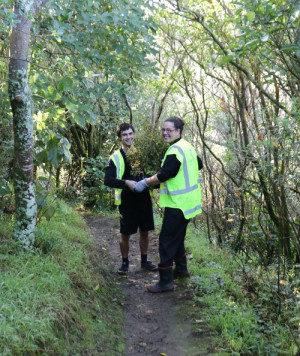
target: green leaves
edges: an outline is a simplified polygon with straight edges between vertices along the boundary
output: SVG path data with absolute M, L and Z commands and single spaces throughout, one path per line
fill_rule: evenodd
M 58 135 L 50 138 L 47 143 L 45 148 L 41 150 L 36 156 L 36 160 L 39 165 L 43 163 L 47 166 L 50 162 L 54 167 L 58 167 L 63 162 L 67 163 L 71 163 L 70 145 L 69 141 L 64 137 Z
M 299 59 L 300 57 L 300 41 L 299 44 L 292 44 L 283 46 L 281 49 L 282 52 L 295 52 L 296 55 Z
M 128 150 L 127 157 L 132 167 L 134 168 L 133 171 L 137 173 L 137 177 L 141 174 L 150 176 L 156 173 L 160 168 L 162 160 L 166 151 L 169 145 L 163 141 L 160 132 L 149 125 L 144 125 L 141 131 L 138 132 L 133 146 Z
M 0 196 L 5 196 L 3 195 L 10 194 L 11 192 L 11 190 L 8 184 L 8 182 L 2 179 L 0 179 Z
M 77 112 L 74 115 L 74 119 L 77 124 L 83 127 L 84 127 L 86 122 L 85 119 L 82 114 L 81 114 Z
M 105 143 L 104 138 L 110 126 L 115 125 L 115 121 L 129 118 L 125 99 L 130 100 L 137 84 L 143 81 L 148 74 L 154 71 L 154 63 L 148 59 L 155 54 L 154 37 L 157 26 L 152 19 L 150 4 L 141 0 L 89 1 L 75 1 L 60 0 L 47 3 L 47 9 L 35 20 L 33 29 L 35 37 L 33 42 L 31 71 L 32 77 L 31 85 L 35 104 L 35 109 L 41 117 L 37 122 L 37 133 L 38 139 L 36 159 L 38 163 L 44 162 L 48 168 L 69 162 L 71 158 L 69 153 L 70 149 L 79 156 L 96 155 L 100 149 L 95 147 L 99 141 Z M 62 143 L 62 136 L 68 137 L 72 149 Z
M 252 23 L 254 21 L 255 17 L 256 16 L 254 11 L 250 11 L 248 12 L 247 12 L 246 16 L 249 22 Z
M 69 77 L 63 77 L 58 83 L 58 90 L 62 92 L 65 91 L 69 90 L 73 85 L 73 82 L 71 78 Z
M 218 61 L 218 63 L 221 67 L 222 66 L 231 62 L 234 58 L 234 56 L 232 55 L 228 55 L 224 56 L 221 56 Z

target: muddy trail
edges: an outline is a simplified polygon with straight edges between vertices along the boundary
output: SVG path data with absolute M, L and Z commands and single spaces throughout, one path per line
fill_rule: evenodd
M 189 281 L 181 281 L 176 283 L 174 292 L 170 292 L 158 294 L 151 294 L 145 289 L 145 285 L 158 279 L 158 272 L 148 272 L 140 269 L 140 254 L 137 234 L 130 237 L 130 264 L 128 276 L 120 276 L 115 272 L 115 278 L 120 284 L 124 298 L 122 305 L 124 314 L 125 356 L 157 356 L 161 355 L 178 356 L 222 355 L 214 349 L 212 339 L 207 331 L 205 331 L 205 326 L 201 325 L 201 331 L 195 322 L 195 318 L 185 311 L 192 310 L 192 300 L 193 290 Z M 85 219 L 100 248 L 104 253 L 105 264 L 117 272 L 121 260 L 119 248 L 119 219 L 115 217 L 110 217 L 98 215 L 84 215 Z M 151 232 L 148 256 L 153 262 L 158 263 L 158 236 Z

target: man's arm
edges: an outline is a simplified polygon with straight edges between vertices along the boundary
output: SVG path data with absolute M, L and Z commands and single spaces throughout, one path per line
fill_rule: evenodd
M 117 176 L 117 172 L 116 167 L 113 161 L 111 159 L 105 171 L 104 184 L 109 187 L 113 188 L 124 189 L 126 185 L 125 186 L 125 182 L 121 179 L 118 179 Z
M 112 188 L 123 189 L 127 187 L 132 190 L 134 190 L 134 185 L 135 187 L 136 182 L 131 180 L 125 180 L 119 179 L 115 176 L 117 175 L 116 171 L 116 167 L 113 161 L 111 160 L 110 160 L 105 172 L 104 183 L 107 186 Z

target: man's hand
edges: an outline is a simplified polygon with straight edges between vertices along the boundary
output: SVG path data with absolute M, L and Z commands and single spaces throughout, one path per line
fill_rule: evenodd
M 137 182 L 134 188 L 134 191 L 139 192 L 139 193 L 144 191 L 147 187 L 149 187 L 147 183 L 146 182 L 146 178 L 142 180 L 138 182 Z
M 136 187 L 137 182 L 132 180 L 125 180 L 125 183 L 128 188 L 133 191 L 134 191 L 135 185 Z

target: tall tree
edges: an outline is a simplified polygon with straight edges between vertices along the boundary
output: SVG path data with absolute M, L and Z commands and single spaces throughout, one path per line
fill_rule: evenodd
M 35 16 L 40 10 L 47 0 L 16 0 L 14 3 L 14 9 L 15 21 L 13 22 L 10 41 L 10 57 L 9 66 L 8 89 L 13 116 L 14 138 L 14 179 L 15 201 L 16 207 L 14 233 L 15 239 L 21 243 L 24 248 L 28 249 L 32 247 L 34 240 L 36 221 L 36 203 L 33 180 L 33 127 L 32 102 L 28 80 L 29 47 L 30 43 L 30 34 L 32 21 Z

